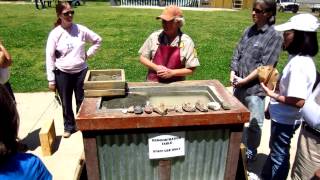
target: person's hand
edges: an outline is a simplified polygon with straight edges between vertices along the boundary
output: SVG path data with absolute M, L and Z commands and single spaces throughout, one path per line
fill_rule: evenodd
M 56 90 L 56 85 L 54 84 L 49 84 L 48 86 L 49 90 L 55 92 Z
M 232 83 L 234 88 L 235 87 L 238 88 L 243 86 L 243 84 L 244 86 L 246 82 L 245 81 L 243 78 L 236 76 L 235 75 Z
M 262 81 L 260 84 L 263 89 L 268 96 L 273 97 L 275 96 L 275 94 L 274 90 L 269 89 Z
M 229 78 L 230 85 L 234 86 L 235 76 L 236 75 L 230 75 L 230 80 Z
M 157 76 L 159 76 L 161 78 L 166 79 L 170 78 L 174 76 L 174 74 L 173 70 L 167 68 L 165 69 L 164 69 L 157 71 Z
M 161 71 L 166 71 L 168 68 L 162 65 L 157 65 L 155 72 L 156 70 L 156 72 Z
M 320 180 L 320 169 L 316 170 L 314 175 L 311 180 Z

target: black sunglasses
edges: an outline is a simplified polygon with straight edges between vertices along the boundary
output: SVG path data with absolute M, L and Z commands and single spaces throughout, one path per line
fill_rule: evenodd
M 68 11 L 62 14 L 65 16 L 69 16 L 70 14 L 73 15 L 74 15 L 75 12 L 72 10 L 73 11 Z
M 260 9 L 254 8 L 251 10 L 258 14 L 266 12 L 265 11 Z

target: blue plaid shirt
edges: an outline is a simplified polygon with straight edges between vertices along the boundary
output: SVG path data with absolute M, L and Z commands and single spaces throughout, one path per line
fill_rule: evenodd
M 282 34 L 276 31 L 273 26 L 266 24 L 261 29 L 257 29 L 256 24 L 246 29 L 244 33 L 234 52 L 231 63 L 231 70 L 234 71 L 237 76 L 244 78 L 257 68 L 257 67 L 267 65 L 274 65 L 277 61 L 280 53 L 283 40 Z M 266 96 L 260 84 L 258 79 L 257 79 L 250 82 L 241 88 L 245 88 L 247 95 Z

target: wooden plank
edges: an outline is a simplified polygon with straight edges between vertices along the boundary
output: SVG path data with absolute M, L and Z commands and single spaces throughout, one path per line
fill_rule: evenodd
M 46 121 L 44 125 L 42 127 L 39 133 L 40 142 L 43 155 L 43 156 L 47 156 L 52 155 L 53 151 L 53 143 L 54 145 L 56 135 L 55 130 L 54 120 L 52 119 L 47 121 Z
M 102 82 L 104 81 L 89 82 L 91 81 L 84 83 L 84 89 L 91 90 L 95 90 L 112 89 L 125 89 L 125 82 L 114 81 Z
M 229 146 L 228 150 L 226 166 L 225 171 L 225 180 L 235 180 L 236 176 L 237 169 L 239 157 L 240 148 L 240 144 L 242 136 L 243 124 L 241 124 L 236 126 L 235 126 L 230 129 L 230 133 Z
M 236 179 L 239 179 L 248 180 L 247 169 L 247 165 L 246 161 L 247 163 L 246 156 L 246 148 L 244 144 L 242 142 L 240 146 L 240 151 L 238 165 Z
M 75 175 L 73 179 L 76 180 L 80 180 L 82 171 L 83 171 L 83 169 L 85 162 L 85 158 L 84 151 L 81 155 L 81 157 L 80 157 L 78 165 L 77 164 Z
M 98 160 L 97 153 L 96 138 L 87 136 L 85 132 L 83 132 L 83 136 L 85 155 L 86 162 L 87 176 L 88 180 L 99 180 L 100 178 L 100 174 Z
M 85 97 L 95 97 L 110 96 L 125 95 L 125 90 L 123 89 L 106 89 L 104 90 L 84 90 L 84 93 Z
M 84 82 L 84 89 L 91 89 L 95 90 L 96 89 L 100 90 L 105 89 L 124 89 L 125 87 L 125 73 L 123 69 L 107 69 L 103 70 L 89 70 L 86 75 Z M 113 75 L 117 76 L 117 79 L 96 80 L 92 80 L 93 77 L 96 76 L 102 76 L 104 75 L 109 76 L 113 76 Z
M 171 174 L 171 160 L 167 159 L 168 160 L 160 160 L 159 163 L 159 168 L 158 166 L 159 170 L 158 168 L 159 172 L 159 180 L 170 180 Z
M 106 69 L 102 70 L 90 70 L 90 74 L 91 76 L 98 75 L 116 75 L 121 77 L 122 79 L 120 80 L 125 80 L 123 79 L 124 77 L 123 78 L 124 72 L 124 70 L 122 69 Z

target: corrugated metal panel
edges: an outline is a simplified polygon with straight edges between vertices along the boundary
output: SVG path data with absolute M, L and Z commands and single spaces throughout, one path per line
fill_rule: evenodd
M 159 160 L 149 160 L 148 155 L 148 134 L 130 134 L 128 135 L 110 135 L 98 136 L 97 139 L 98 154 L 101 179 L 104 180 L 155 180 L 159 179 L 158 170 L 158 164 Z M 203 131 L 186 131 L 186 142 L 185 146 L 186 150 L 185 156 L 172 158 L 171 175 L 171 180 L 195 180 L 199 179 L 206 180 L 216 179 L 214 180 L 224 179 L 224 174 L 229 141 L 229 130 L 207 130 Z

